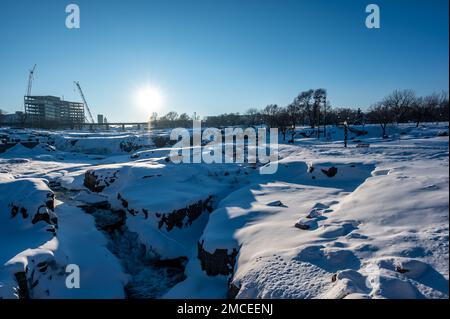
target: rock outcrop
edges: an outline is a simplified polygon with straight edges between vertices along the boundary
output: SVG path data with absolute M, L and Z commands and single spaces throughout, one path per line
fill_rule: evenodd
M 164 225 L 167 231 L 171 231 L 174 227 L 181 228 L 192 225 L 192 224 L 206 209 L 208 212 L 212 212 L 212 208 L 211 203 L 212 196 L 210 196 L 205 200 L 201 200 L 193 204 L 181 209 L 175 210 L 171 213 L 167 214 L 156 214 L 160 219 L 157 226 L 161 229 Z
M 231 253 L 228 253 L 228 249 L 216 249 L 213 254 L 207 251 L 203 248 L 204 241 L 197 243 L 198 253 L 198 258 L 201 264 L 201 269 L 206 272 L 210 276 L 225 275 L 225 276 L 234 274 L 234 267 L 236 262 L 236 258 L 238 254 L 238 250 L 234 248 Z
M 88 170 L 85 174 L 83 185 L 91 191 L 97 193 L 102 192 L 105 188 L 109 186 L 116 181 L 117 177 L 116 178 L 117 171 L 112 172 L 112 173 L 105 176 L 101 175 L 96 175 L 94 171 L 90 170 Z

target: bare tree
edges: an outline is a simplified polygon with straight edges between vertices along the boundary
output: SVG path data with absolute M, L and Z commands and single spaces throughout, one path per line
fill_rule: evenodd
M 171 111 L 165 115 L 165 118 L 170 121 L 175 121 L 178 117 L 178 113 L 174 111 Z
M 439 97 L 436 93 L 428 96 L 416 98 L 410 109 L 410 118 L 416 123 L 416 127 L 418 127 L 422 121 L 426 121 L 427 119 L 431 119 L 435 113 L 437 108 L 439 104 Z
M 291 123 L 291 119 L 289 114 L 286 108 L 279 108 L 276 114 L 275 115 L 276 126 L 281 132 L 283 136 L 283 139 L 285 142 L 286 138 L 286 134 L 289 127 Z
M 158 117 L 158 113 L 156 112 L 152 112 L 151 117 L 150 115 L 150 120 L 152 121 L 156 121 Z
M 336 124 L 343 123 L 341 122 L 347 121 L 349 124 L 352 123 L 360 122 L 361 116 L 361 111 L 360 109 L 356 110 L 351 108 L 336 108 L 329 111 L 328 112 L 328 117 L 330 122 Z
M 394 116 L 394 122 L 400 123 L 401 121 L 405 120 L 405 117 L 410 110 L 412 106 L 416 100 L 416 96 L 413 90 L 396 90 L 392 93 L 383 99 L 383 104 L 385 105 L 393 112 Z
M 302 110 L 297 100 L 295 100 L 285 108 L 288 115 L 291 127 L 292 126 L 293 127 L 302 120 L 303 116 Z
M 307 117 L 309 121 L 310 126 L 313 128 L 315 125 L 313 110 L 312 105 L 312 99 L 314 92 L 314 90 L 310 90 L 302 92 L 295 98 L 294 102 L 299 108 L 300 113 L 301 111 L 302 117 Z
M 191 119 L 187 113 L 182 113 L 178 118 L 178 120 L 185 121 L 190 121 Z
M 449 121 L 449 93 L 445 91 L 442 91 L 439 95 L 439 104 L 433 115 L 433 118 L 430 120 L 443 121 Z
M 322 88 L 321 88 L 314 90 L 313 98 L 314 102 L 313 103 L 313 112 L 314 122 L 318 127 L 318 132 L 317 137 L 321 136 L 320 135 L 320 131 L 321 117 L 321 106 L 326 103 L 326 90 Z
M 251 125 L 256 125 L 259 117 L 259 112 L 257 108 L 249 108 L 245 113 L 248 119 L 248 124 Z
M 277 124 L 277 117 L 276 119 L 277 114 L 279 111 L 279 107 L 275 104 L 269 104 L 271 105 L 267 105 L 262 111 L 262 114 L 265 122 L 268 126 L 273 127 L 275 127 Z
M 387 125 L 394 122 L 395 118 L 395 114 L 391 106 L 387 105 L 382 102 L 379 102 L 371 107 L 369 111 L 368 117 L 372 120 L 373 123 L 377 123 L 381 126 L 382 130 L 382 136 L 383 138 L 387 137 L 386 133 L 386 129 Z

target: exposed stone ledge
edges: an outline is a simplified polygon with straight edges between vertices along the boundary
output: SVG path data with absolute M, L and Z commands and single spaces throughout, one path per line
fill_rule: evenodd
M 102 176 L 96 175 L 94 171 L 92 170 L 88 170 L 85 174 L 83 185 L 91 191 L 97 193 L 102 192 L 106 187 L 110 186 L 110 184 L 114 183 L 117 178 L 116 176 L 117 172 L 117 171 L 113 172 L 111 176 Z
M 197 243 L 198 252 L 198 256 L 197 256 L 200 261 L 202 270 L 206 272 L 208 276 L 226 275 L 232 275 L 234 272 L 234 268 L 238 251 L 235 247 L 229 255 L 228 249 L 216 249 L 213 254 L 207 251 L 203 248 L 204 241 Z

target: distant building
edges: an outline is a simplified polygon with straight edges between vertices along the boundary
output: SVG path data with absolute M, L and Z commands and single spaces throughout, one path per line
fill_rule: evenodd
M 7 114 L 3 114 L 0 118 L 3 123 L 15 124 L 22 123 L 24 120 L 24 112 L 18 111 L 14 112 L 16 113 Z
M 98 124 L 103 124 L 104 123 L 104 119 L 102 114 L 98 114 L 97 116 L 98 122 Z
M 25 96 L 24 100 L 26 121 L 30 123 L 39 125 L 66 124 L 80 124 L 85 122 L 84 103 L 66 101 L 62 100 L 58 97 L 50 96 Z

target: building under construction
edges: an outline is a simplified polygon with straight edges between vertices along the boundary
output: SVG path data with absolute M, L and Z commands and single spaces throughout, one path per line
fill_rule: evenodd
M 66 101 L 62 100 L 58 97 L 52 96 L 25 96 L 24 100 L 25 112 L 25 118 L 26 122 L 43 127 L 49 126 L 53 126 L 81 124 L 85 122 L 84 103 Z

